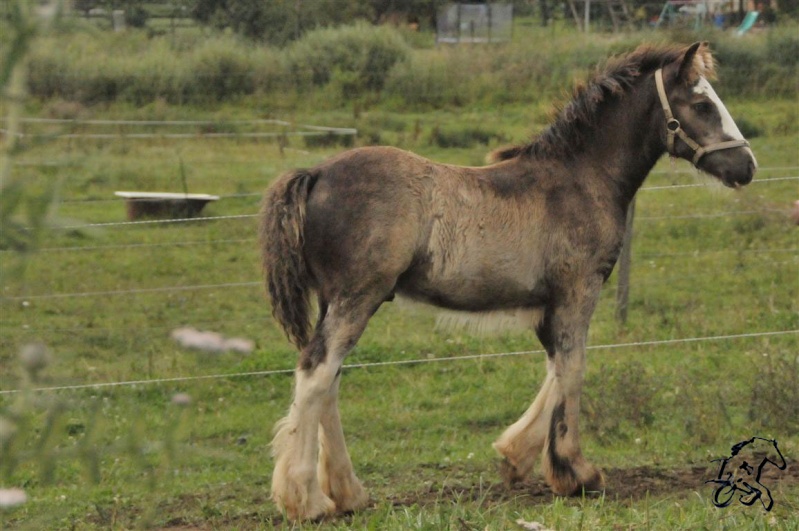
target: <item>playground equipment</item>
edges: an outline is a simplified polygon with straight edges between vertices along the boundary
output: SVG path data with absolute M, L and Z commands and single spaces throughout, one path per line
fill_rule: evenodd
M 612 24 L 614 32 L 618 32 L 631 24 L 632 20 L 631 14 L 632 12 L 627 4 L 626 0 L 567 0 L 576 24 L 581 31 L 587 32 L 590 25 L 591 5 L 600 5 L 604 7 L 608 14 Z
M 667 0 L 657 20 L 654 24 L 655 28 L 678 25 L 686 27 L 691 27 L 695 30 L 701 28 L 706 21 L 711 21 L 718 27 L 722 29 L 725 25 L 725 18 L 738 11 L 741 0 Z M 750 30 L 758 20 L 759 12 L 754 10 L 747 13 L 736 30 L 736 35 L 741 36 Z
M 749 11 L 746 15 L 742 22 L 736 31 L 736 36 L 742 36 L 752 28 L 756 22 L 759 16 L 759 11 Z
M 655 28 L 659 28 L 662 26 L 670 26 L 688 23 L 688 25 L 692 25 L 695 30 L 701 28 L 706 18 L 709 11 L 706 0 L 667 0 L 664 5 L 659 17 L 655 24 Z

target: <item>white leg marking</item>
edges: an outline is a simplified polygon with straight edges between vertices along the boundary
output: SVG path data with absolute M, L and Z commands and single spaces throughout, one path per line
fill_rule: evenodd
M 515 470 L 509 471 L 513 477 L 504 478 L 510 481 L 523 478 L 531 472 L 545 443 L 552 411 L 556 404 L 559 393 L 553 364 L 548 359 L 547 364 L 547 376 L 537 396 L 531 405 L 519 420 L 506 429 L 504 433 L 493 443 L 493 447 L 508 460 Z
M 319 432 L 320 450 L 318 469 L 319 482 L 323 491 L 335 502 L 337 511 L 346 512 L 355 510 L 364 507 L 368 501 L 368 496 L 361 483 L 355 475 L 349 454 L 346 445 L 338 408 L 337 400 L 340 378 L 337 379 L 325 401 L 325 408 L 322 413 Z
M 310 376 L 300 369 L 296 373 L 294 399 L 287 417 L 281 420 L 276 427 L 276 434 L 272 444 L 275 466 L 272 482 L 272 497 L 278 506 L 285 510 L 289 518 L 296 520 L 314 519 L 333 512 L 335 508 L 334 502 L 322 491 L 317 476 L 317 466 L 319 439 L 318 435 L 320 418 L 324 407 L 324 397 L 329 391 L 338 368 L 319 364 Z

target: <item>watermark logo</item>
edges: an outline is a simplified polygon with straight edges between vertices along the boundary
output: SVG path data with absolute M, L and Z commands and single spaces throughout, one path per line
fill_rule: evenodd
M 721 508 L 729 506 L 738 492 L 740 494 L 738 498 L 743 505 L 752 506 L 759 500 L 766 511 L 770 511 L 775 503 L 770 490 L 763 482 L 763 471 L 772 466 L 779 470 L 785 470 L 787 466 L 786 462 L 779 449 L 776 440 L 759 437 L 753 437 L 732 446 L 730 456 L 711 461 L 721 463 L 717 478 L 705 482 L 716 484 L 713 494 L 712 501 L 715 506 Z

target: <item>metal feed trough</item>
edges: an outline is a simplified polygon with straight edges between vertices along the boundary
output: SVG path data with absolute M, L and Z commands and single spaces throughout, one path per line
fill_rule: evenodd
M 219 200 L 219 196 L 203 194 L 125 191 L 118 191 L 114 194 L 126 200 L 128 220 L 134 220 L 144 218 L 189 218 L 198 216 L 207 203 Z

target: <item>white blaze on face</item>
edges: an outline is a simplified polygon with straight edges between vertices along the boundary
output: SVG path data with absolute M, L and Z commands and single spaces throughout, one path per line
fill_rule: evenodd
M 713 88 L 706 78 L 702 76 L 694 87 L 694 93 L 704 95 L 714 103 L 719 113 L 721 120 L 723 133 L 734 140 L 743 140 L 744 137 L 727 109 Z M 754 155 L 749 148 L 745 148 L 750 152 L 756 167 L 757 163 Z
M 702 76 L 693 89 L 694 93 L 703 95 L 709 98 L 715 105 L 720 115 L 721 119 L 723 132 L 732 139 L 737 140 L 745 139 L 738 128 L 729 112 L 726 108 L 721 100 L 718 96 L 710 83 Z

